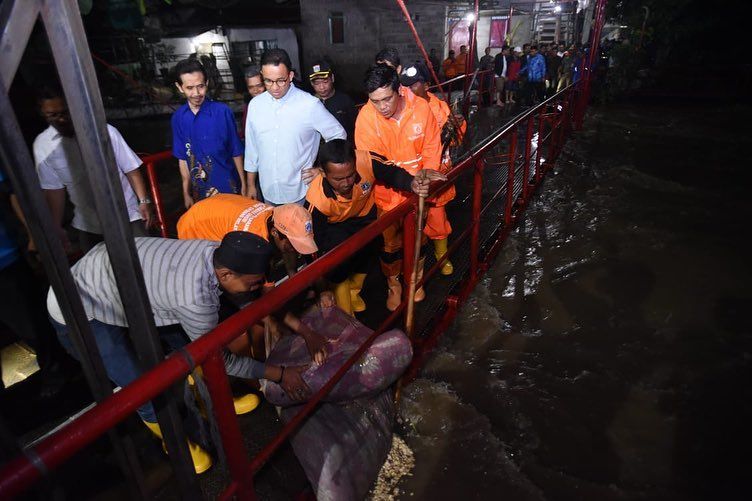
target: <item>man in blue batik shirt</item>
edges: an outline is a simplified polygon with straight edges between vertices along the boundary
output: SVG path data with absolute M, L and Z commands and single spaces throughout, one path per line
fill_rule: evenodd
M 174 113 L 171 120 L 173 135 L 173 154 L 178 160 L 182 180 L 183 196 L 186 209 L 192 206 L 194 202 L 219 193 L 228 193 L 241 194 L 245 192 L 245 177 L 243 169 L 243 147 L 238 137 L 233 113 L 227 105 L 207 98 L 207 80 L 204 67 L 198 60 L 188 59 L 178 63 L 175 70 L 177 88 L 186 98 L 187 102 Z

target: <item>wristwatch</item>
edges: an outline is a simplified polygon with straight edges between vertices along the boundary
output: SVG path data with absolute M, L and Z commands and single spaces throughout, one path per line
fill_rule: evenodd
M 151 204 L 152 202 L 153 201 L 149 198 L 143 198 L 145 199 L 140 199 L 138 200 L 139 204 Z

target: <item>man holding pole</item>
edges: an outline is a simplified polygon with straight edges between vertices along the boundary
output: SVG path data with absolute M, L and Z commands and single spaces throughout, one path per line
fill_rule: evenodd
M 423 169 L 440 170 L 441 158 L 440 129 L 427 102 L 409 92 L 400 93 L 399 75 L 392 67 L 382 64 L 375 64 L 368 70 L 365 80 L 369 101 L 361 110 L 356 121 L 355 140 L 357 149 L 369 151 L 389 159 L 398 167 L 413 175 Z M 402 290 L 400 278 L 402 260 L 402 224 L 397 224 L 384 231 L 384 248 L 381 261 L 382 270 L 387 277 L 388 287 L 387 308 L 393 312 L 401 302 Z M 404 201 L 406 196 L 377 182 L 375 189 L 375 199 L 379 214 L 387 212 Z M 416 291 L 415 300 L 420 301 L 426 297 L 422 288 Z M 422 276 L 424 258 L 418 264 L 419 281 Z

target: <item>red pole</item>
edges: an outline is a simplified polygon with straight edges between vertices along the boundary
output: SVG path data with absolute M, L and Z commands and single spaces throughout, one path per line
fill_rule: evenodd
M 536 156 L 535 165 L 534 182 L 536 183 L 540 181 L 542 177 L 540 170 L 541 156 L 543 145 L 544 119 L 544 112 L 547 106 L 543 105 L 540 109 L 538 120 L 539 121 L 538 128 L 538 136 L 536 148 Z
M 236 495 L 239 500 L 255 500 L 256 498 L 253 486 L 253 476 L 248 474 L 250 463 L 234 410 L 233 399 L 226 373 L 223 359 L 217 350 L 208 355 L 202 366 L 206 382 L 212 401 L 213 411 L 221 438 L 224 451 L 232 479 L 239 484 Z
M 156 174 L 154 162 L 149 162 L 145 164 L 147 176 L 150 186 L 150 190 L 155 209 L 155 214 L 160 233 L 163 238 L 167 238 L 168 237 L 162 199 L 157 177 Z
M 416 222 L 417 212 L 414 205 L 412 211 L 406 214 L 403 219 L 402 240 L 403 238 L 403 255 L 402 270 L 403 280 L 402 301 L 407 305 L 409 292 L 409 281 L 412 276 L 413 270 L 417 263 L 415 262 L 416 236 L 417 220 Z M 410 339 L 413 340 L 413 327 L 406 314 L 405 321 L 405 332 Z
M 516 160 L 517 139 L 518 133 L 518 127 L 516 126 L 511 132 L 507 182 L 507 196 L 504 217 L 506 226 L 510 225 L 512 221 L 512 211 L 514 200 L 514 183 Z
M 470 246 L 470 255 L 471 261 L 470 272 L 471 280 L 475 280 L 479 275 L 479 259 L 480 245 L 479 241 L 480 227 L 480 218 L 482 202 L 482 193 L 483 177 L 484 159 L 480 158 L 475 162 L 473 189 L 472 222 L 472 228 Z
M 533 132 L 533 113 L 528 118 L 525 135 L 525 147 L 523 171 L 523 178 L 522 195 L 523 199 L 528 200 L 529 184 L 531 153 L 531 143 Z
M 396 2 L 401 9 L 418 47 L 425 61 L 430 61 L 428 54 L 419 36 L 412 20 L 409 12 L 403 0 L 396 0 Z M 441 93 L 443 99 L 450 103 L 451 95 L 448 96 L 445 92 L 435 70 L 431 64 L 426 64 Z M 460 130 L 460 124 L 455 118 L 453 113 L 450 113 L 449 118 L 453 123 L 455 130 Z

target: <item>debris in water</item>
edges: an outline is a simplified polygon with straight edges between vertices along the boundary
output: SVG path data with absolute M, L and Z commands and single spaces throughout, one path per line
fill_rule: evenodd
M 371 492 L 368 497 L 368 501 L 384 501 L 397 499 L 400 493 L 398 486 L 401 479 L 405 476 L 411 475 L 415 464 L 413 452 L 409 447 L 401 438 L 394 434 L 390 451 L 386 460 L 381 469 L 376 482 Z

